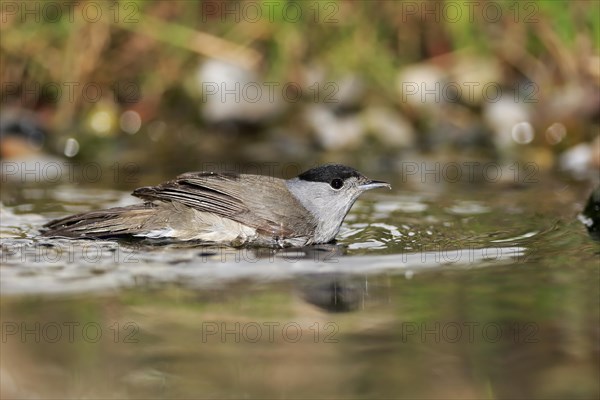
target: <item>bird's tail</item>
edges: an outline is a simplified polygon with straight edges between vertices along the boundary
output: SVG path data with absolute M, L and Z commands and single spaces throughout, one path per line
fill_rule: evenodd
M 88 238 L 111 238 L 135 235 L 139 233 L 147 220 L 154 215 L 156 206 L 151 203 L 146 203 L 124 207 L 119 207 L 82 213 L 51 221 L 44 225 L 45 230 L 42 232 L 42 236 L 51 237 Z

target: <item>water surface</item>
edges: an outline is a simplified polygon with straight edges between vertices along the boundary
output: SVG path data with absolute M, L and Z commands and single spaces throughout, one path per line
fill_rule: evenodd
M 90 186 L 36 184 L 3 188 L 0 231 L 2 248 L 1 287 L 2 352 L 1 357 L 2 396 L 13 398 L 378 398 L 587 398 L 600 396 L 597 377 L 599 373 L 599 248 L 576 218 L 589 192 L 588 186 L 546 178 L 535 185 L 449 185 L 444 188 L 395 186 L 394 192 L 372 192 L 360 199 L 346 219 L 335 245 L 280 250 L 204 247 L 192 244 L 65 240 L 36 237 L 40 226 L 51 218 L 96 208 L 128 204 L 135 200 L 125 192 Z

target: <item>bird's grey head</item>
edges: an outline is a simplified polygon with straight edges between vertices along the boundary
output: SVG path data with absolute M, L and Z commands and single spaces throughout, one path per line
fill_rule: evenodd
M 286 182 L 289 190 L 315 218 L 318 222 L 314 238 L 315 243 L 329 242 L 335 238 L 345 217 L 354 203 L 360 195 L 367 190 L 384 187 L 391 188 L 388 183 L 369 179 L 351 167 L 337 164 L 329 164 L 313 168 Z

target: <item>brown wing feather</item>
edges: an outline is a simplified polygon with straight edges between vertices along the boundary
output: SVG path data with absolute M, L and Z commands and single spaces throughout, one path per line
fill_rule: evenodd
M 174 180 L 166 182 L 157 186 L 138 188 L 132 194 L 147 201 L 167 201 L 178 202 L 200 211 L 213 213 L 236 221 L 256 229 L 261 233 L 273 236 L 286 237 L 310 235 L 316 225 L 311 214 L 306 211 L 296 199 L 292 197 L 282 206 L 281 201 L 281 196 L 289 194 L 284 180 L 265 176 L 253 175 L 226 174 L 206 172 L 191 172 L 179 176 Z
M 134 190 L 133 195 L 142 199 L 152 201 L 175 201 L 201 211 L 209 212 L 228 217 L 248 211 L 243 202 L 236 198 L 234 186 L 239 186 L 239 175 L 206 173 L 200 172 L 198 173 L 189 173 L 178 176 L 175 180 L 168 181 L 157 186 L 144 187 Z

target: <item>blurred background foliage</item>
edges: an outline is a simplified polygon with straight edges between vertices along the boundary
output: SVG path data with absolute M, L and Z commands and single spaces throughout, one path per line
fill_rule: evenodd
M 400 162 L 430 157 L 456 160 L 478 158 L 507 162 L 515 160 L 534 162 L 543 170 L 566 171 L 581 179 L 597 175 L 600 164 L 600 9 L 598 1 L 311 1 L 208 1 L 35 2 L 3 2 L 1 12 L 0 64 L 3 159 L 22 155 L 21 150 L 3 140 L 22 130 L 32 146 L 55 156 L 110 165 L 119 159 L 134 162 L 145 171 L 168 174 L 196 169 L 203 163 L 215 161 L 262 161 L 311 163 L 337 161 L 368 169 L 397 169 Z

